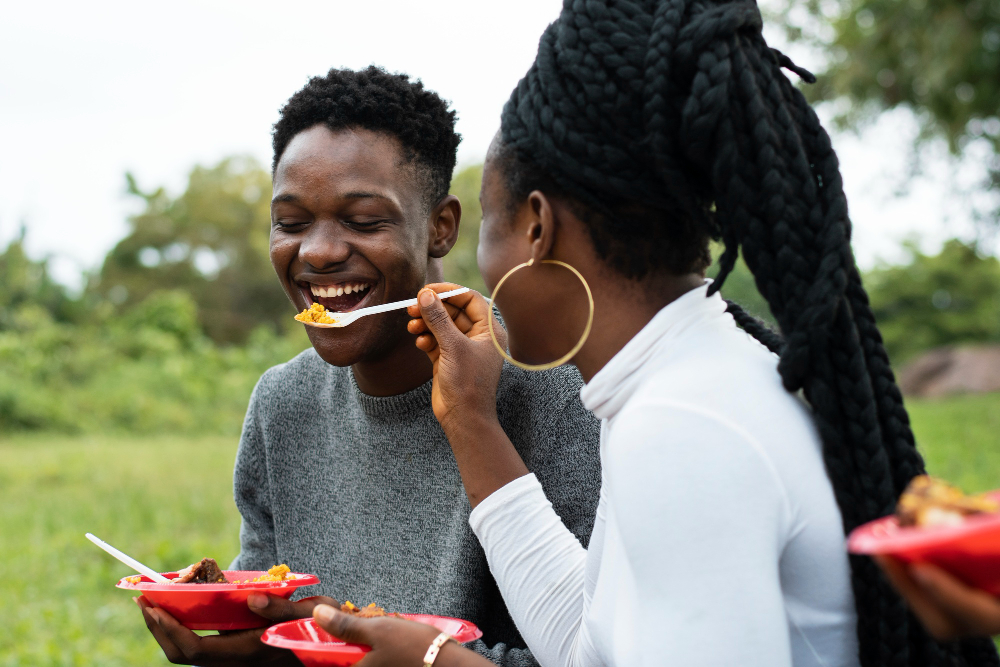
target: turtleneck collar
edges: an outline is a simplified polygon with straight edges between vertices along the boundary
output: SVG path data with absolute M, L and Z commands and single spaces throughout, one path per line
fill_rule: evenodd
M 617 414 L 646 378 L 656 371 L 669 356 L 670 349 L 676 346 L 678 340 L 691 333 L 694 328 L 709 323 L 736 325 L 726 311 L 726 303 L 718 293 L 706 298 L 706 292 L 711 281 L 707 280 L 703 286 L 693 289 L 660 310 L 581 390 L 581 398 L 584 405 L 600 419 L 609 419 Z

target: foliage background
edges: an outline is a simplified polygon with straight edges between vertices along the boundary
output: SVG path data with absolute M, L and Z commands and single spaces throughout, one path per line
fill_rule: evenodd
M 976 190 L 991 195 L 972 209 L 987 234 L 995 234 L 1000 210 L 1000 4 L 994 0 L 770 0 L 764 3 L 772 20 L 782 27 L 787 38 L 797 47 L 811 50 L 824 65 L 816 84 L 803 90 L 813 102 L 826 103 L 840 129 L 863 130 L 889 110 L 904 110 L 915 119 L 919 131 L 915 138 L 911 158 L 911 177 L 923 171 L 929 150 L 937 140 L 945 142 L 954 159 L 954 167 L 963 162 L 979 172 Z M 956 201 L 968 199 L 970 192 L 956 192 Z
M 214 166 L 193 168 L 186 191 L 173 198 L 161 188 L 146 193 L 129 177 L 128 189 L 145 207 L 129 220 L 130 233 L 110 251 L 100 270 L 90 276 L 82 293 L 74 296 L 48 276 L 47 260 L 33 260 L 25 254 L 22 236 L 0 253 L 0 436 L 16 432 L 107 433 L 238 434 L 249 393 L 263 371 L 290 358 L 309 345 L 272 271 L 267 254 L 269 183 L 267 172 L 248 158 L 229 158 Z M 908 264 L 876 267 L 865 276 L 892 359 L 902 362 L 931 347 L 955 343 L 1000 341 L 1000 262 L 979 252 L 976 244 L 953 240 L 932 257 L 911 246 Z M 477 200 L 482 168 L 478 164 L 457 172 L 452 189 L 464 204 L 460 241 L 445 259 L 446 278 L 484 291 L 475 257 L 481 213 Z M 723 294 L 768 321 L 771 315 L 742 262 L 723 287 Z

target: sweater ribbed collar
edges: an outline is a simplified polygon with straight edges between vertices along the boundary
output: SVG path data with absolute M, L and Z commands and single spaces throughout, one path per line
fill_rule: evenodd
M 352 369 L 349 368 L 347 374 L 350 379 L 351 390 L 361 410 L 370 417 L 377 418 L 389 418 L 397 420 L 406 415 L 421 415 L 432 414 L 431 401 L 432 379 L 411 390 L 397 395 L 380 397 L 365 394 L 358 385 Z
M 696 326 L 715 322 L 735 326 L 726 311 L 726 304 L 718 293 L 706 298 L 707 289 L 711 281 L 707 279 L 705 284 L 686 293 L 660 310 L 580 391 L 583 405 L 601 419 L 609 419 L 615 416 L 645 380 L 661 366 L 663 361 L 683 347 L 682 339 Z

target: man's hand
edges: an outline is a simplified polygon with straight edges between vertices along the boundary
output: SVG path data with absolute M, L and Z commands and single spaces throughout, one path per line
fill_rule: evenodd
M 135 598 L 147 627 L 171 663 L 207 667 L 224 667 L 248 665 L 288 665 L 297 666 L 301 664 L 291 651 L 272 647 L 261 642 L 260 638 L 266 628 L 225 632 L 215 635 L 202 637 L 184 627 L 163 609 L 155 608 L 143 597 Z M 317 604 L 340 605 L 335 600 L 324 596 L 313 597 L 294 602 L 278 597 L 259 594 L 250 595 L 248 605 L 251 610 L 275 623 L 309 617 Z
M 359 618 L 338 611 L 331 606 L 319 605 L 313 610 L 313 617 L 319 626 L 342 641 L 371 646 L 372 650 L 358 663 L 359 667 L 414 667 L 423 664 L 423 658 L 434 639 L 438 636 L 439 630 L 429 625 L 393 617 L 371 618 Z M 434 663 L 436 667 L 495 667 L 492 662 L 449 641 L 442 648 Z
M 908 566 L 890 557 L 880 556 L 875 559 L 899 593 L 906 599 L 914 613 L 933 636 L 939 640 L 946 641 L 967 637 L 1000 635 L 1000 600 L 985 592 L 968 586 L 939 568 L 929 564 L 916 564 Z

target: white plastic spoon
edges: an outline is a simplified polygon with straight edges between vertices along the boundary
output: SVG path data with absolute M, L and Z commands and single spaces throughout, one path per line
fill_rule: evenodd
M 320 328 L 335 328 L 346 327 L 362 317 L 417 305 L 417 298 L 408 299 L 346 312 L 329 312 L 325 313 L 335 321 L 328 323 L 302 322 L 307 325 Z M 457 289 L 437 294 L 442 300 L 468 292 L 470 288 L 462 287 Z
M 170 584 L 170 580 L 115 548 L 90 533 L 85 533 L 86 538 L 124 564 L 158 583 Z

